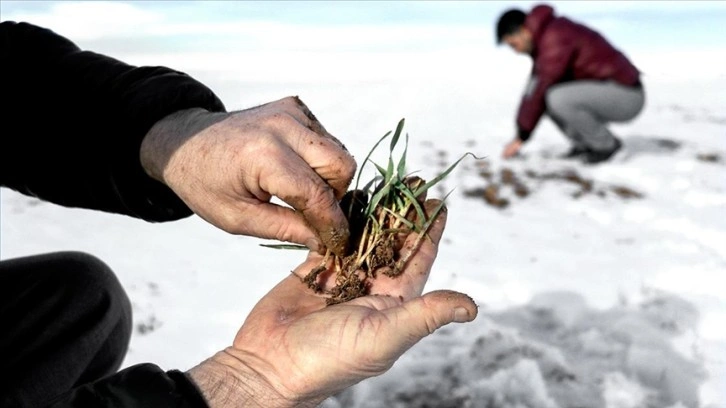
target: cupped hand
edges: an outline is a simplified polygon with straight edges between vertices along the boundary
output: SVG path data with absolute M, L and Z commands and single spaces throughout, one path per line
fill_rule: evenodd
M 339 141 L 328 133 L 298 97 L 289 97 L 258 107 L 233 113 L 211 113 L 200 109 L 184 111 L 169 116 L 155 125 L 145 137 L 141 147 L 141 163 L 151 176 L 167 184 L 197 215 L 227 232 L 298 243 L 319 251 L 326 247 L 337 253 L 342 253 L 348 239 L 348 224 L 338 204 L 354 175 L 356 164 L 353 158 Z M 291 207 L 278 205 L 271 202 L 274 195 Z
M 268 407 L 315 406 L 328 397 L 362 380 L 386 372 L 402 354 L 420 340 L 446 324 L 474 320 L 478 308 L 468 296 L 454 291 L 436 291 L 420 296 L 436 255 L 439 240 L 445 224 L 445 214 L 441 213 L 417 252 L 410 259 L 400 277 L 375 280 L 370 288 L 373 294 L 347 302 L 326 307 L 324 297 L 311 291 L 299 278 L 321 262 L 320 255 L 311 253 L 306 261 L 268 293 L 252 310 L 231 346 L 190 371 L 212 408 L 243 404 Z M 412 233 L 406 240 L 416 238 Z
M 418 296 L 422 293 L 438 251 L 438 245 L 445 227 L 448 213 L 444 205 L 437 216 L 431 224 L 425 237 L 416 248 L 419 235 L 415 233 L 405 235 L 399 234 L 396 245 L 397 259 L 408 258 L 402 273 L 396 276 L 390 276 L 384 273 L 384 268 L 378 269 L 375 279 L 368 280 L 370 294 L 383 295 L 408 299 Z M 302 279 L 313 269 L 321 265 L 324 257 L 318 253 L 310 252 L 305 262 L 292 272 Z M 336 276 L 331 267 L 329 270 L 318 275 L 316 283 L 323 292 L 331 290 L 336 284 Z M 437 199 L 430 199 L 421 203 L 425 216 L 430 217 L 442 203 Z M 410 256 L 409 252 L 414 252 L 415 256 Z M 420 199 L 425 199 L 425 192 Z

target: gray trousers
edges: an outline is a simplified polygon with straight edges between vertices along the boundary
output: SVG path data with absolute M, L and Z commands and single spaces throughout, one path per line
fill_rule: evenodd
M 606 126 L 611 122 L 625 122 L 633 119 L 638 115 L 644 106 L 645 96 L 643 89 L 625 86 L 614 82 L 588 81 L 583 80 L 564 83 L 552 86 L 546 95 L 546 105 L 547 113 L 575 146 L 584 147 L 594 150 L 608 150 L 613 148 L 616 143 L 614 136 Z

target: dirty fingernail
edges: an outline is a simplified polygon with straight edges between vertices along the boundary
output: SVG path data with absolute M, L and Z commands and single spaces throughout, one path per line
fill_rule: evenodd
M 335 228 L 321 231 L 321 237 L 326 247 L 332 251 L 335 254 L 341 257 L 345 256 L 346 249 L 350 234 L 346 224 L 346 228 Z
M 454 321 L 460 323 L 462 323 L 467 322 L 471 320 L 470 317 L 469 313 L 467 309 L 462 307 L 459 307 L 454 309 Z

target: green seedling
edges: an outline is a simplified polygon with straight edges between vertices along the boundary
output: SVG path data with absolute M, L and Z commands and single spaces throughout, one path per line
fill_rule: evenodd
M 435 219 L 444 208 L 444 202 L 450 193 L 433 210 L 425 211 L 423 203 L 428 190 L 442 180 L 468 155 L 476 156 L 468 152 L 429 182 L 406 172 L 406 156 L 408 152 L 408 133 L 404 138 L 403 152 L 398 160 L 394 160 L 394 151 L 401 139 L 405 119 L 401 119 L 394 132 L 388 132 L 376 142 L 360 166 L 354 189 L 348 192 L 341 202 L 341 206 L 348 219 L 351 233 L 346 255 L 339 256 L 327 251 L 320 265 L 313 269 L 303 280 L 311 289 L 328 294 L 328 305 L 343 302 L 368 294 L 369 279 L 375 279 L 379 272 L 391 277 L 400 276 L 409 260 L 419 249 Z M 385 167 L 372 161 L 371 157 L 375 150 L 390 136 L 388 160 Z M 335 272 L 335 287 L 324 292 L 318 283 L 318 276 L 328 271 Z M 413 245 L 404 256 L 399 256 L 403 237 L 416 232 L 417 237 Z M 378 174 L 359 188 L 364 168 L 372 163 Z M 265 245 L 276 248 L 291 248 L 291 245 Z

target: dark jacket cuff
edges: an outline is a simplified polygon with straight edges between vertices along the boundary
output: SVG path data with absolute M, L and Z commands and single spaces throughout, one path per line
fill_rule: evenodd
M 191 108 L 200 108 L 216 112 L 225 111 L 224 105 L 210 89 L 187 74 L 164 67 L 135 67 L 110 57 L 88 51 L 83 51 L 69 40 L 51 31 L 25 23 L 0 22 L 0 37 L 3 71 L 1 82 L 4 113 L 0 141 L 0 185 L 64 206 L 87 208 L 128 215 L 150 221 L 166 221 L 182 218 L 193 213 L 168 187 L 148 176 L 142 168 L 139 157 L 142 140 L 155 123 L 172 113 Z
M 125 99 L 129 102 L 125 105 L 132 108 L 125 114 L 133 119 L 126 133 L 133 136 L 121 140 L 125 154 L 116 155 L 112 173 L 113 182 L 118 190 L 118 195 L 130 215 L 149 221 L 167 221 L 188 217 L 192 212 L 187 206 L 170 188 L 146 174 L 140 162 L 139 153 L 143 139 L 154 124 L 171 114 L 183 110 L 194 108 L 200 108 L 213 112 L 224 112 L 225 107 L 215 94 L 205 86 L 185 74 L 162 67 L 144 67 L 136 69 L 150 71 L 147 89 L 153 89 L 153 92 L 130 93 Z
M 209 408 L 200 392 L 189 378 L 182 372 L 175 370 L 165 372 L 155 365 L 151 364 L 140 364 L 125 369 L 115 374 L 95 382 L 78 387 L 53 401 L 50 408 L 101 407 L 111 406 L 122 408 L 143 407 L 168 408 Z
M 521 128 L 519 128 L 517 132 L 517 138 L 524 143 L 525 142 L 529 139 L 531 135 L 531 131 L 527 131 Z

